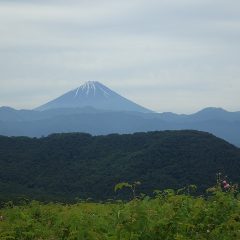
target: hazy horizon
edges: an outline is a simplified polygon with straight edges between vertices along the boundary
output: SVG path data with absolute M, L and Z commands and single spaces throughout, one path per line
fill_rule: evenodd
M 28 0 L 8 1 L 0 0 L 0 106 L 8 106 L 18 109 L 32 109 L 45 103 L 69 91 L 78 87 L 87 81 L 98 81 L 124 97 L 152 110 L 159 112 L 193 113 L 207 107 L 220 107 L 230 111 L 239 111 L 240 93 L 240 70 L 239 66 L 240 60 L 240 17 L 239 13 L 240 3 L 232 0 L 227 2 L 222 0 L 203 1 L 191 0 L 148 0 L 116 1 L 104 0 L 80 1 L 46 0 L 40 1 Z

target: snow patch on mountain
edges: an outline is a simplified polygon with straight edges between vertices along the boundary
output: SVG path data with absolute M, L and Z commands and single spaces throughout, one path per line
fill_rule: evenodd
M 96 108 L 96 109 L 114 111 L 132 111 L 148 113 L 152 111 L 137 104 L 121 96 L 104 85 L 97 81 L 87 81 L 82 85 L 74 90 L 70 91 L 59 97 L 41 106 L 36 108 L 35 110 L 42 111 L 50 109 L 63 108 L 77 108 L 88 107 L 88 106 Z

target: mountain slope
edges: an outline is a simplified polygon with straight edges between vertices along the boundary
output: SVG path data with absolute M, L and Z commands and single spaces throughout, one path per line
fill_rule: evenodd
M 53 133 L 72 132 L 84 132 L 96 135 L 115 133 L 129 133 L 146 131 L 165 130 L 172 130 L 191 129 L 209 132 L 234 144 L 240 147 L 240 135 L 238 134 L 240 127 L 240 116 L 239 112 L 228 112 L 224 110 L 220 110 L 220 114 L 216 114 L 219 110 L 214 108 L 205 109 L 197 113 L 189 115 L 179 115 L 171 113 L 150 113 L 130 112 L 102 111 L 91 107 L 79 108 L 73 108 L 51 109 L 43 111 L 19 110 L 3 107 L 5 108 L 0 108 L 0 135 L 13 136 L 24 136 L 37 137 L 46 136 Z
M 40 111 L 51 109 L 64 108 L 70 108 L 93 107 L 97 109 L 103 110 L 118 111 L 132 111 L 148 113 L 153 111 L 151 111 L 121 96 L 115 92 L 111 90 L 102 84 L 96 81 L 88 81 L 80 87 L 69 92 L 35 109 L 35 110 Z
M 120 182 L 127 181 L 132 182 L 137 180 L 143 182 L 139 191 L 149 193 L 156 189 L 180 188 L 189 184 L 196 184 L 200 192 L 215 183 L 215 174 L 219 171 L 227 175 L 234 182 L 240 182 L 240 150 L 232 145 L 207 133 L 194 131 L 167 131 L 163 132 L 136 133 L 131 135 L 120 135 L 114 134 L 106 136 L 92 136 L 88 134 L 55 134 L 45 138 L 35 139 L 23 137 L 0 137 L 0 192 L 5 194 L 2 198 L 16 197 L 20 195 L 42 199 L 74 200 L 75 197 L 83 198 L 106 199 L 116 196 L 113 190 L 114 185 Z

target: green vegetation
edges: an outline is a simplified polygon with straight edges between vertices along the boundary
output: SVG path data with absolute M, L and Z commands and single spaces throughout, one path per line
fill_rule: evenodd
M 102 203 L 95 203 L 81 202 L 71 205 L 66 205 L 54 203 L 42 204 L 36 201 L 18 206 L 14 206 L 10 203 L 0 210 L 0 240 L 55 240 L 63 239 L 80 240 L 194 240 L 236 240 L 240 239 L 240 196 L 236 189 L 224 183 L 223 187 L 227 189 L 223 191 L 219 185 L 209 190 L 210 194 L 206 197 L 195 197 L 188 194 L 190 189 L 194 189 L 193 186 L 181 190 L 177 192 L 169 189 L 164 191 L 155 191 L 155 197 L 151 198 L 147 196 L 136 197 L 132 200 L 128 202 L 119 201 Z M 117 186 L 116 191 L 126 186 L 133 190 L 133 184 L 124 183 Z
M 121 135 L 115 134 L 104 136 L 93 136 L 81 133 L 63 134 L 56 134 L 41 138 L 13 137 L 6 137 L 0 136 L 0 201 L 5 202 L 10 200 L 15 201 L 24 197 L 45 202 L 56 201 L 72 203 L 77 199 L 93 198 L 95 201 L 120 198 L 126 200 L 129 196 L 127 190 L 114 192 L 113 189 L 116 184 L 122 182 L 133 182 L 138 179 L 142 184 L 137 189 L 136 195 L 141 192 L 151 196 L 153 189 L 178 189 L 191 184 L 198 185 L 197 194 L 201 194 L 210 186 L 214 185 L 216 172 L 222 172 L 235 182 L 240 182 L 240 149 L 210 134 L 196 131 L 165 131 L 161 132 L 138 133 Z

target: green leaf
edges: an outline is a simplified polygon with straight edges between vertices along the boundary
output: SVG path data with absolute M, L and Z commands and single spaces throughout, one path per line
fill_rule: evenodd
M 123 183 L 119 183 L 115 185 L 114 189 L 115 193 L 117 190 L 120 190 L 125 187 L 131 188 L 133 186 L 131 185 L 130 184 L 126 182 L 121 182 Z

